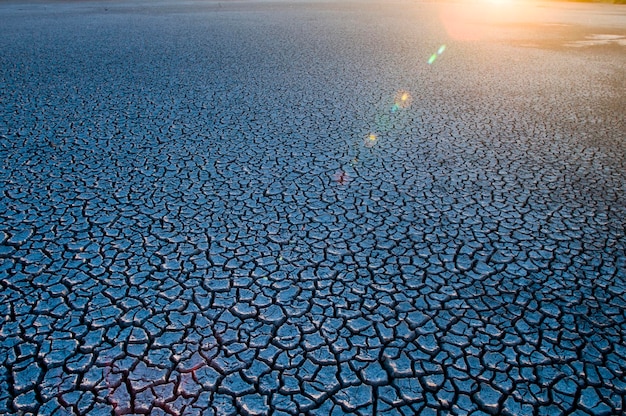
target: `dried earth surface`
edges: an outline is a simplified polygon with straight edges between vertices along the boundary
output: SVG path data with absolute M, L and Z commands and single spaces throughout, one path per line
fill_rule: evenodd
M 423 3 L 407 1 L 3 2 L 0 8 L 0 415 L 85 415 L 138 414 L 165 415 L 373 415 L 557 415 L 617 415 L 626 412 L 626 76 L 626 6 L 534 3 Z

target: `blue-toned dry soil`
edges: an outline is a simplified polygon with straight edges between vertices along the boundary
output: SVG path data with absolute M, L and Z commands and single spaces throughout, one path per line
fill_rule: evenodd
M 86 2 L 0 3 L 0 415 L 84 415 L 139 414 L 164 415 L 410 414 L 617 415 L 626 412 L 626 8 L 615 5 L 532 5 L 533 15 L 505 11 L 506 4 L 481 3 L 475 16 L 460 9 L 460 3 L 287 1 L 271 2 Z

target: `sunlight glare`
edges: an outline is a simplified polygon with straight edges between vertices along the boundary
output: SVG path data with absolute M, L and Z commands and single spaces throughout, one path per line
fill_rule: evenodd
M 401 109 L 405 109 L 405 108 L 409 107 L 412 101 L 412 98 L 409 92 L 402 90 L 396 94 L 392 108 L 392 112 L 395 112 Z
M 429 65 L 433 64 L 438 57 L 445 51 L 446 47 L 445 43 L 444 45 L 441 45 L 437 51 L 437 52 L 432 54 L 429 59 L 428 62 Z
M 365 138 L 364 142 L 364 146 L 367 148 L 372 148 L 376 143 L 378 139 L 377 135 L 373 133 L 371 133 Z
M 462 41 L 474 41 L 487 39 L 498 35 L 495 29 L 499 26 L 520 23 L 531 23 L 544 20 L 548 17 L 546 11 L 536 2 L 517 0 L 479 0 L 449 3 L 442 3 L 439 10 L 439 17 L 448 34 L 452 39 Z

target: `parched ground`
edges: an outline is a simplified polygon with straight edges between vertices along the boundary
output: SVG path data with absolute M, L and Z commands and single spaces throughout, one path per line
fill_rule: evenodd
M 626 7 L 613 5 L 476 3 L 424 3 L 405 1 L 50 2 L 0 3 L 0 414 L 81 415 L 139 414 L 164 415 L 290 414 L 473 415 L 617 415 L 626 412 Z

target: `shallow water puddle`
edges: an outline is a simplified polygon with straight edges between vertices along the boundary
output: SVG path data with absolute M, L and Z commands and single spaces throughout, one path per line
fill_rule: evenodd
M 626 36 L 609 34 L 592 34 L 594 35 L 586 36 L 586 40 L 582 40 L 573 42 L 569 42 L 565 44 L 566 46 L 573 47 L 598 46 L 603 45 L 618 44 L 626 47 Z

